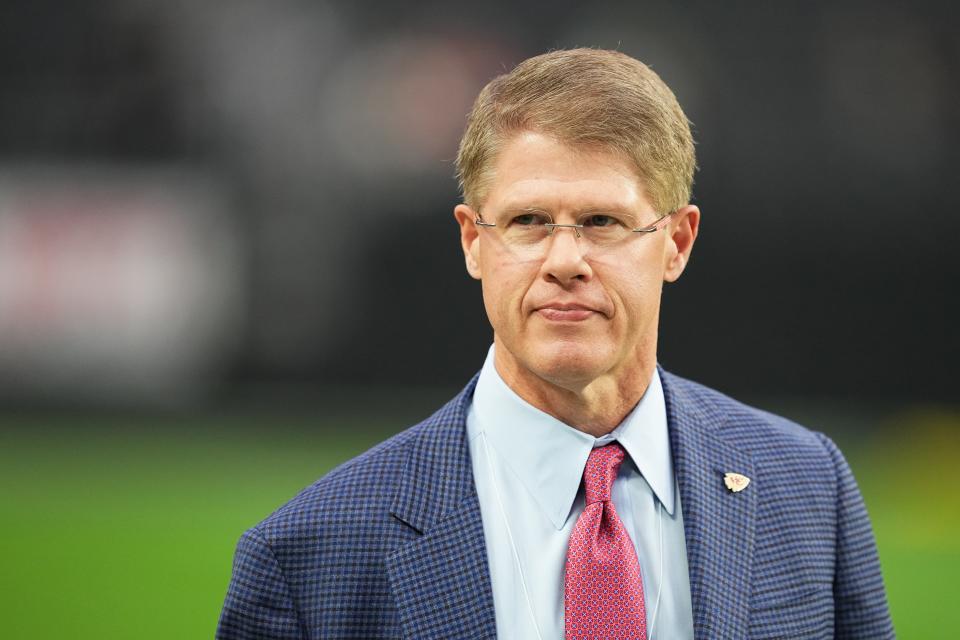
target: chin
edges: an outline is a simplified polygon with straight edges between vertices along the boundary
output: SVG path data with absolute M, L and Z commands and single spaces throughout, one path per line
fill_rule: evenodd
M 606 349 L 580 342 L 562 341 L 540 346 L 534 350 L 529 361 L 530 369 L 540 377 L 556 385 L 568 388 L 585 386 L 609 370 L 609 354 Z

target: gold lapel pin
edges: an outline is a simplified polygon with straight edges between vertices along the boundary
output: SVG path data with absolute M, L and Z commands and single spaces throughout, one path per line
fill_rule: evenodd
M 729 472 L 724 475 L 724 485 L 732 492 L 739 492 L 744 490 L 750 483 L 750 478 L 738 473 Z

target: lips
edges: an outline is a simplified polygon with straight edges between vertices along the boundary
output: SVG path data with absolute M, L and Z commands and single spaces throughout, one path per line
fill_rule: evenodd
M 537 307 L 535 311 L 542 317 L 548 320 L 560 322 L 573 322 L 584 321 L 601 312 L 591 307 L 577 303 L 550 303 Z

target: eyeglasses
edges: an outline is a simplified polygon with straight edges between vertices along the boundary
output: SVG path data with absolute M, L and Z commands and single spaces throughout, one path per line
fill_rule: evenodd
M 541 258 L 546 255 L 549 245 L 549 239 L 558 228 L 568 228 L 574 231 L 583 256 L 600 254 L 614 250 L 623 244 L 636 233 L 647 234 L 663 229 L 666 225 L 661 225 L 674 211 L 663 215 L 647 226 L 636 226 L 636 222 L 627 215 L 590 213 L 583 215 L 571 224 L 554 223 L 549 214 L 535 210 L 525 210 L 504 217 L 496 222 L 485 222 L 478 212 L 475 221 L 475 225 L 491 230 L 508 250 L 519 258 L 528 259 Z

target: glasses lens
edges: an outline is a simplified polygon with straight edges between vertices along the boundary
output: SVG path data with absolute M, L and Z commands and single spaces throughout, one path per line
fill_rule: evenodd
M 551 221 L 545 214 L 531 213 L 519 215 L 505 218 L 497 222 L 497 228 L 501 233 L 506 243 L 513 247 L 528 250 L 538 247 L 545 247 L 545 240 L 551 232 L 549 225 Z
M 592 248 L 602 250 L 617 246 L 629 237 L 632 232 L 633 224 L 631 220 L 619 218 L 613 215 L 601 214 L 595 214 L 583 217 L 579 222 L 582 226 L 582 233 Z

